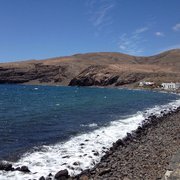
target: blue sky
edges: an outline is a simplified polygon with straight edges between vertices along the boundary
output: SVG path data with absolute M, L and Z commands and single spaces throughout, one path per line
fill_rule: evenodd
M 168 49 L 176 48 L 180 48 L 180 0 L 0 0 L 0 62 L 14 61 L 18 60 L 35 59 L 40 59 L 52 57 L 70 55 L 78 53 L 93 52 L 121 52 L 129 54 L 142 56 L 155 54 Z

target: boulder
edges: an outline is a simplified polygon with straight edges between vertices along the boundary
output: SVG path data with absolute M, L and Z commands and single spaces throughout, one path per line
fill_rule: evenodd
M 101 173 L 100 171 L 99 176 L 101 176 L 110 172 L 112 171 L 110 170 L 112 169 L 109 168 L 101 170 Z
M 46 180 L 44 176 L 42 176 L 38 179 L 41 180 Z
M 116 143 L 119 147 L 120 145 L 123 146 L 124 144 L 123 140 L 120 139 L 116 141 Z
M 59 180 L 63 180 L 68 178 L 69 176 L 67 169 L 63 170 L 62 170 L 56 173 L 55 178 L 55 179 Z
M 80 162 L 75 162 L 72 164 L 76 166 L 80 165 Z
M 89 180 L 88 176 L 84 175 L 83 175 L 78 179 L 81 180 Z
M 99 152 L 94 152 L 94 156 L 99 156 Z
M 30 171 L 27 166 L 22 166 L 19 171 L 21 171 L 25 173 L 29 173 Z
M 4 161 L 0 162 L 0 170 L 11 171 L 15 169 L 11 166 L 13 165 L 7 162 L 2 162 Z

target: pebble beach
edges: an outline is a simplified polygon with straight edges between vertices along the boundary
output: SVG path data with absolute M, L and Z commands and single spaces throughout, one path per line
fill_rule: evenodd
M 167 170 L 169 170 L 168 167 L 171 162 L 171 159 L 174 154 L 177 153 L 180 147 L 180 107 L 174 113 L 170 113 L 159 118 L 152 117 L 150 121 L 146 123 L 133 134 L 128 136 L 122 141 L 116 142 L 109 152 L 104 156 L 99 164 L 93 169 L 89 171 L 85 171 L 74 179 L 80 179 L 87 180 L 85 179 L 100 180 L 138 180 L 142 179 L 153 180 L 162 179 Z

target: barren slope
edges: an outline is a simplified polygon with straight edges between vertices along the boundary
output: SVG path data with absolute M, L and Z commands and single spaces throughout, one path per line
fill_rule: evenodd
M 137 83 L 138 81 L 145 80 L 152 80 L 158 83 L 171 81 L 174 82 L 180 81 L 180 49 L 173 50 L 167 51 L 158 55 L 153 56 L 149 57 L 137 57 L 119 53 L 111 53 L 107 52 L 97 53 L 77 54 L 72 56 L 52 58 L 53 59 L 38 60 L 34 60 L 18 62 L 8 63 L 0 63 L 0 83 L 15 83 L 38 84 L 50 84 L 69 85 L 90 86 L 94 85 L 103 86 L 109 86 L 107 85 L 117 86 Z

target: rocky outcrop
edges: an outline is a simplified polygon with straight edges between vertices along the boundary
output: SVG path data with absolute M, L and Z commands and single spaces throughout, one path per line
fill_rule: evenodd
M 9 171 L 20 171 L 24 173 L 30 173 L 31 172 L 27 166 L 25 166 L 14 168 L 11 163 L 3 161 L 1 162 L 0 163 L 0 170 Z
M 0 162 L 0 170 L 11 171 L 12 171 L 15 169 L 11 166 L 13 165 L 7 162 Z
M 145 77 L 147 77 L 147 74 L 143 73 L 124 72 L 118 71 L 118 67 L 114 66 L 106 66 L 99 65 L 95 66 L 91 66 L 86 69 L 76 77 L 71 80 L 69 84 L 71 86 L 107 86 L 111 85 L 118 86 L 127 84 L 131 84 L 141 80 Z
M 48 65 L 44 65 L 40 63 L 36 63 L 38 64 L 34 64 L 28 68 L 13 68 L 15 67 L 6 68 L 0 67 L 0 83 L 10 83 L 8 84 L 17 83 L 27 83 L 32 81 L 36 81 L 40 84 L 47 83 L 60 83 L 67 79 L 68 73 L 69 75 L 68 67 L 66 66 L 60 66 Z

